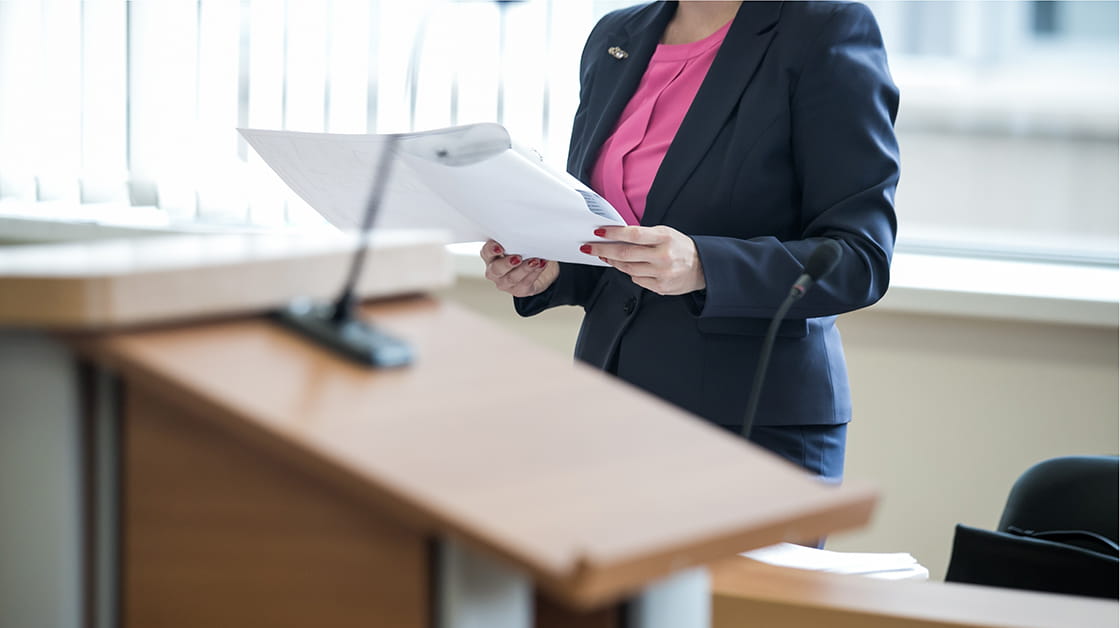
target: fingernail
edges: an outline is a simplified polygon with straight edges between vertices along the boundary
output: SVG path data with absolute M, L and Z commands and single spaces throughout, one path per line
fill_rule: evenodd
M 533 258 L 528 261 L 527 264 L 528 267 L 535 268 L 539 266 L 540 264 L 540 260 Z
M 494 245 L 493 249 L 491 250 L 496 254 L 500 254 L 504 251 L 500 245 Z
M 510 263 L 515 266 L 521 264 L 522 260 L 521 256 L 517 255 L 515 255 L 510 258 Z
M 607 258 L 600 256 L 599 259 L 605 263 L 609 262 L 608 261 Z
M 580 251 L 585 254 L 591 254 L 591 246 L 586 244 L 580 246 Z
M 604 228 L 599 228 L 594 231 L 594 235 L 596 236 L 603 237 L 607 234 Z

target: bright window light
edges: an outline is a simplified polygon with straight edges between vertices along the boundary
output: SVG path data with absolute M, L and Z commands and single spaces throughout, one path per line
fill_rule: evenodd
M 147 223 L 155 210 L 170 223 L 321 229 L 326 222 L 287 189 L 235 133 L 238 126 L 347 133 L 394 132 L 484 121 L 502 121 L 519 142 L 537 148 L 552 166 L 563 168 L 578 94 L 578 63 L 584 40 L 597 19 L 608 11 L 632 4 L 631 0 L 414 0 L 407 2 L 380 0 L 186 0 L 171 2 L 0 0 L 0 213 L 18 203 L 44 213 L 119 219 L 131 208 Z M 879 21 L 902 95 L 898 127 L 904 169 L 897 196 L 900 250 L 1116 264 L 1118 255 L 1118 121 L 1117 2 L 961 0 L 868 1 Z

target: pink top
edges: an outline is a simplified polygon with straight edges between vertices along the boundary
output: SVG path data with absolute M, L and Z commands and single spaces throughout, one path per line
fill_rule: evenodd
M 720 47 L 730 27 L 730 21 L 710 36 L 692 43 L 673 45 L 658 44 L 635 93 L 623 111 L 614 131 L 604 144 L 591 174 L 591 187 L 615 207 L 628 224 L 639 224 L 645 209 L 648 192 L 660 165 Z

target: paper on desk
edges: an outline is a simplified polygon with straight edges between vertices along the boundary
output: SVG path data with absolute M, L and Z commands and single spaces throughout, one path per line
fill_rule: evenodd
M 773 565 L 833 573 L 856 574 L 885 579 L 928 579 L 929 575 L 928 569 L 918 563 L 914 557 L 907 553 L 876 553 L 840 552 L 825 550 L 787 543 L 779 544 L 746 552 L 740 555 Z
M 547 169 L 538 156 L 514 146 L 507 131 L 501 125 L 486 123 L 397 135 L 397 157 L 376 223 L 377 228 L 438 228 L 450 232 L 453 242 L 466 242 L 492 238 L 500 242 L 509 254 L 601 266 L 602 261 L 579 252 L 580 245 L 596 239 L 592 232 L 600 226 L 626 224 L 611 206 L 572 176 Z M 344 230 L 360 226 L 377 163 L 389 136 L 335 134 L 239 129 L 249 144 L 295 193 L 333 224 Z

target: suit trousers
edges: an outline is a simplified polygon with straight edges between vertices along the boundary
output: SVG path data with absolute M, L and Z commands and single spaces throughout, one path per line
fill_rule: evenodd
M 843 473 L 847 423 L 830 425 L 760 426 L 754 426 L 749 440 L 766 449 L 824 479 L 837 482 L 841 480 Z M 737 427 L 732 426 L 720 426 L 738 435 Z

